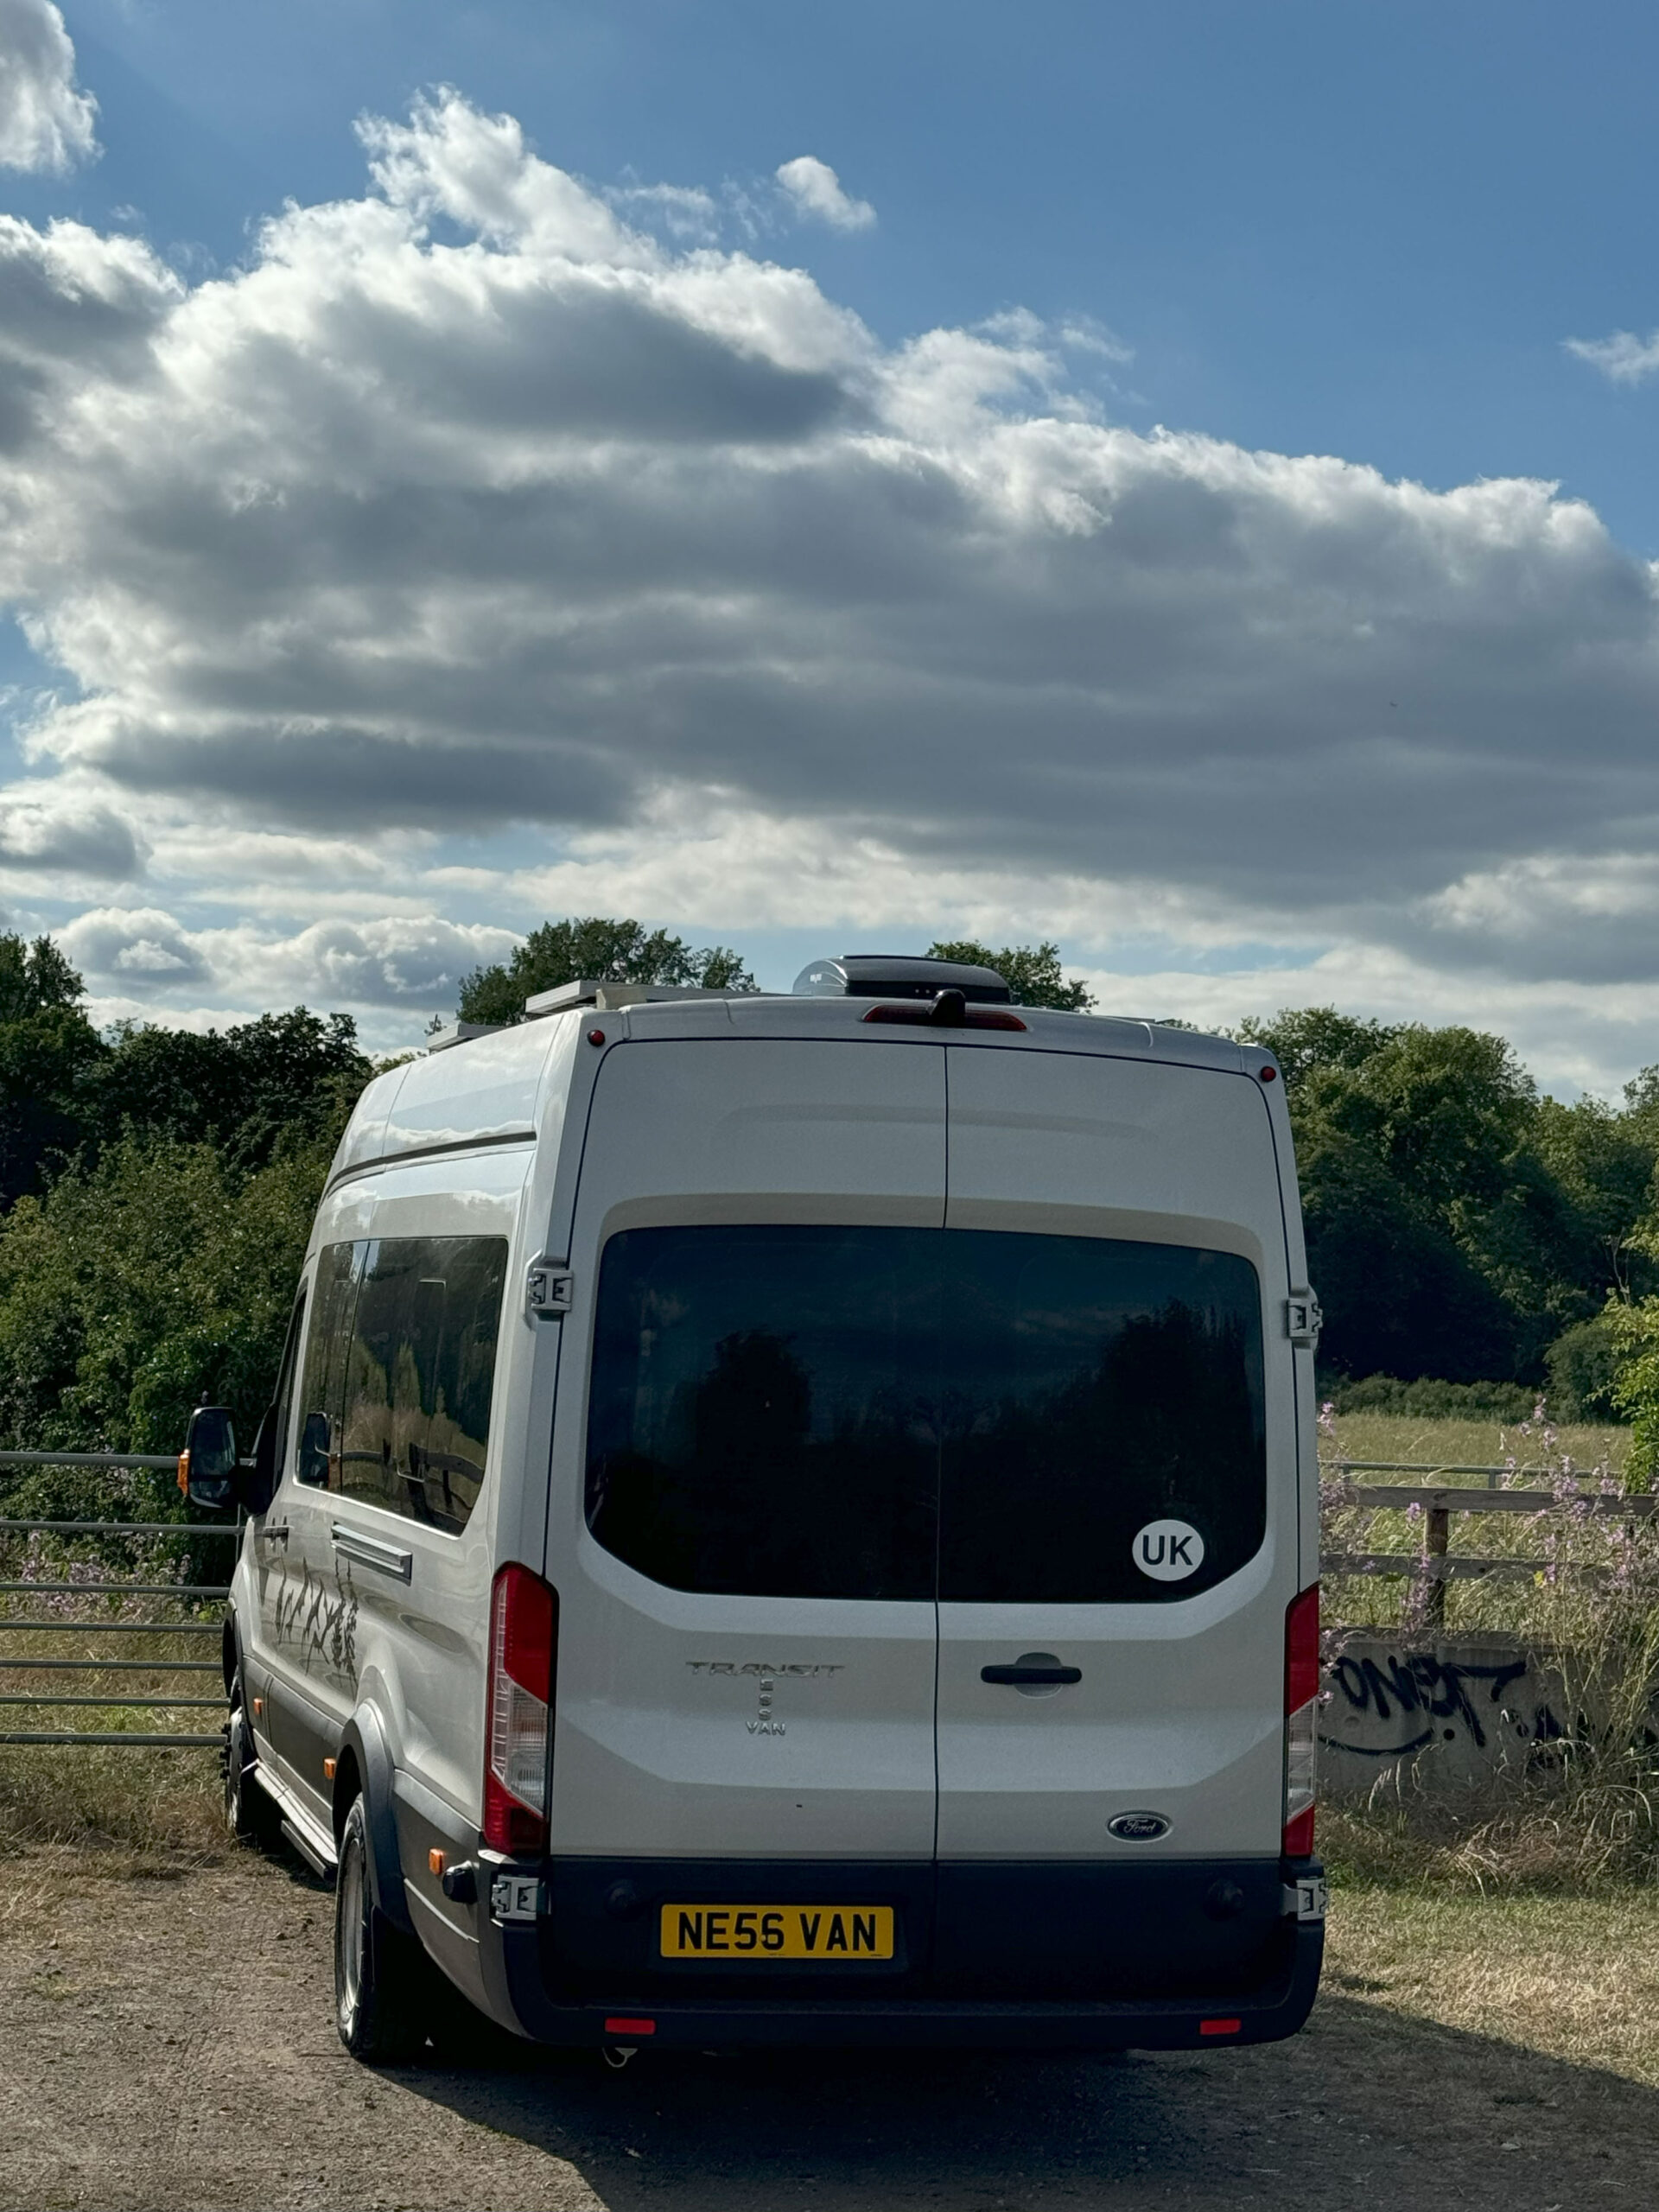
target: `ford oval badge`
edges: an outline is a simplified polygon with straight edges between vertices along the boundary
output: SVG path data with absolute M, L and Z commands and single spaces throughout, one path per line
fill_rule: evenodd
M 1152 1811 L 1130 1811 L 1116 1815 L 1108 1823 L 1109 1832 L 1118 1840 L 1138 1842 L 1160 1840 L 1169 1833 L 1171 1823 L 1165 1816 Z

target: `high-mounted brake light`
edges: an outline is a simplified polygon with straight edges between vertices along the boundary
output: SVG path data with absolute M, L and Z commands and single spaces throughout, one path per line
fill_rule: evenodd
M 871 1007 L 861 1018 L 864 1023 L 909 1026 L 948 1027 L 1026 1032 L 1027 1025 L 1016 1014 L 1006 1009 L 965 1003 L 950 1010 L 943 1020 L 936 1010 L 938 1001 L 882 1002 Z
M 1317 1726 L 1320 1681 L 1319 1657 L 1319 1587 L 1315 1583 L 1293 1600 L 1287 1611 L 1283 1815 L 1282 1851 L 1288 1857 L 1306 1857 L 1313 1853 L 1314 1837 Z
M 558 1609 L 556 1592 L 528 1568 L 515 1563 L 501 1567 L 493 1586 L 486 1713 L 483 1836 L 487 1847 L 516 1856 L 537 1856 L 547 1848 L 551 1748 L 551 1714 L 556 1675 Z

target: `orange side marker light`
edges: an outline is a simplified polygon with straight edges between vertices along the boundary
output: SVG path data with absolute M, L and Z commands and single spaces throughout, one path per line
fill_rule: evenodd
M 323 1769 L 325 1778 L 331 1780 L 334 1778 L 338 1762 L 333 1758 L 324 1758 Z
M 428 1854 L 429 1871 L 433 1875 L 441 1877 L 447 1868 L 447 1855 L 442 1849 L 430 1848 Z

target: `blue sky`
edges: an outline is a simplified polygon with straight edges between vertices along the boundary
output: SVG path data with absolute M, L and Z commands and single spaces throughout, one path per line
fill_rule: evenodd
M 1651 227 L 1659 16 L 1630 4 L 1031 6 L 456 5 L 86 0 L 63 8 L 77 86 L 97 100 L 96 151 L 0 170 L 0 205 L 42 240 L 61 218 L 85 226 L 84 263 L 22 244 L 61 299 L 116 284 L 131 322 L 207 378 L 183 413 L 102 334 L 37 335 L 26 289 L 1 288 L 61 480 L 54 512 L 87 518 L 79 568 L 49 537 L 40 465 L 16 479 L 41 505 L 7 593 L 39 652 L 0 632 L 0 673 L 24 733 L 6 792 L 24 823 L 0 888 L 16 924 L 65 928 L 105 1009 L 200 1020 L 249 1009 L 262 978 L 355 1010 L 378 1042 L 416 1033 L 458 971 L 563 902 L 615 906 L 744 946 L 772 982 L 812 950 L 951 933 L 1055 934 L 1113 1001 L 1217 1020 L 1308 1000 L 1505 1027 L 1556 1087 L 1610 1086 L 1659 1053 L 1659 976 L 1645 948 L 1659 896 L 1651 556 L 1659 552 L 1658 380 L 1568 349 L 1659 325 Z M 419 579 L 378 532 L 359 556 L 398 610 L 353 613 L 330 657 L 238 647 L 280 626 L 261 501 L 299 512 L 309 442 L 292 365 L 368 342 L 309 226 L 297 249 L 307 327 L 275 384 L 263 219 L 333 201 L 353 210 L 365 299 L 393 262 L 369 209 L 407 205 L 435 290 L 415 320 L 446 365 L 469 340 L 437 302 L 445 252 L 483 251 L 501 283 L 551 284 L 569 239 L 491 230 L 442 127 L 416 132 L 416 188 L 370 182 L 359 118 L 401 127 L 440 84 L 478 116 L 516 118 L 526 147 L 659 246 L 648 283 L 712 343 L 753 351 L 735 298 L 757 268 L 804 272 L 760 349 L 781 375 L 830 378 L 855 412 L 879 381 L 882 439 L 849 427 L 833 511 L 818 503 L 833 411 L 800 418 L 801 524 L 846 555 L 754 618 L 744 671 L 726 630 L 736 591 L 761 594 L 785 524 L 745 505 L 685 554 L 700 641 L 688 661 L 676 582 L 654 561 L 601 609 L 559 568 L 494 659 L 439 657 L 470 702 L 441 727 L 425 711 L 436 679 L 365 706 L 356 677 L 468 594 L 440 552 Z M 876 595 L 857 583 L 910 524 L 861 485 L 895 436 L 959 493 L 995 471 L 1000 551 L 964 509 Z M 219 467 L 254 486 L 233 541 L 170 534 L 192 471 L 164 486 L 149 447 L 241 408 Z M 483 403 L 456 385 L 410 413 L 396 351 L 367 349 L 342 378 L 366 413 L 340 450 L 357 454 L 390 411 L 416 445 Z M 345 756 L 454 763 L 476 739 L 478 769 L 376 810 L 327 781 Z M 454 491 L 394 457 L 358 509 L 397 509 L 405 553 Z M 631 337 L 604 373 L 683 392 L 702 371 Z M 622 485 L 696 437 L 642 398 Z M 872 216 L 825 219 L 777 181 L 805 156 Z M 335 610 L 355 581 L 334 512 L 320 520 Z M 685 307 L 697 254 L 725 268 L 726 305 Z M 703 194 L 697 228 L 664 229 L 661 185 Z M 519 377 L 575 323 L 512 331 Z M 1376 658 L 1363 683 L 1332 645 L 1333 621 Z M 1470 492 L 1510 478 L 1559 484 L 1559 499 Z M 635 249 L 583 243 L 613 288 Z M 570 432 L 569 397 L 546 397 L 537 439 Z M 467 463 L 469 499 L 500 484 L 481 445 Z M 705 578 L 728 551 L 741 576 L 715 607 Z M 95 475 L 78 441 L 92 421 L 111 442 Z M 564 459 L 534 496 L 563 512 Z M 48 0 L 3 0 L 3 32 Z M 811 901 L 815 839 L 837 853 Z M 620 707 L 644 652 L 658 677 Z M 1113 557 L 1073 562 L 1080 530 Z M 849 310 L 864 338 L 824 335 Z
M 1122 335 L 1137 356 L 1122 413 L 1281 451 L 1335 453 L 1444 487 L 1481 475 L 1548 475 L 1592 502 L 1625 543 L 1659 551 L 1659 444 L 1649 434 L 1654 401 L 1587 375 L 1560 342 L 1659 319 L 1650 212 L 1659 201 L 1659 16 L 1644 5 L 1440 4 L 1035 4 L 1019 14 L 984 4 L 715 5 L 393 4 L 289 0 L 280 9 L 212 0 L 82 0 L 67 16 L 102 109 L 103 160 L 88 174 L 11 194 L 19 212 L 141 210 L 151 236 L 237 259 L 250 221 L 283 201 L 356 193 L 362 167 L 350 126 L 360 111 L 399 114 L 423 86 L 449 81 L 486 107 L 514 112 L 550 160 L 607 183 L 626 173 L 697 185 L 766 175 L 810 147 L 881 210 L 875 234 L 816 242 L 814 272 L 889 340 L 1021 305 L 1046 318 L 1086 313 Z

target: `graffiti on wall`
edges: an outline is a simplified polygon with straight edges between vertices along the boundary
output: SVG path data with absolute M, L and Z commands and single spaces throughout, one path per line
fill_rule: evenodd
M 1509 1753 L 1559 1740 L 1565 1732 L 1551 1701 L 1559 1702 L 1560 1685 L 1523 1649 L 1481 1645 L 1427 1644 L 1407 1638 L 1352 1637 L 1327 1664 L 1321 1743 L 1338 1757 L 1337 1770 L 1349 1758 L 1374 1771 L 1380 1764 L 1434 1751 L 1436 1764 L 1467 1775 L 1498 1764 Z

